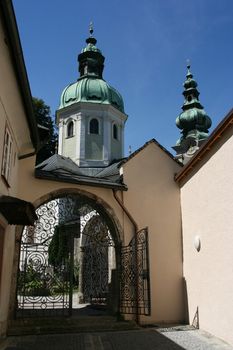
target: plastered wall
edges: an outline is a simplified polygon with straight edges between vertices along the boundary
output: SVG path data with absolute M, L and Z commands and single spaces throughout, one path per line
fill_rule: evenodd
M 123 167 L 123 176 L 129 190 L 123 194 L 125 205 L 133 216 L 140 230 L 148 225 L 149 233 L 149 251 L 150 265 L 151 299 L 152 313 L 150 317 L 141 317 L 141 321 L 147 323 L 155 322 L 160 323 L 178 322 L 184 320 L 183 305 L 182 259 L 180 198 L 178 185 L 174 181 L 174 175 L 181 167 L 172 159 L 155 143 L 151 143 L 126 163 Z
M 183 185 L 181 189 L 182 216 L 183 228 L 184 270 L 184 276 L 187 285 L 188 307 L 188 314 L 190 323 L 192 323 L 197 307 L 199 311 L 199 324 L 201 328 L 233 344 L 233 334 L 232 330 L 233 318 L 233 256 L 232 252 L 233 242 L 233 222 L 232 218 L 233 200 L 233 163 L 232 159 L 233 141 L 233 128 L 231 128 L 219 142 L 210 152 L 208 156 Z M 194 248 L 194 241 L 196 236 L 200 236 L 201 248 L 199 252 Z
M 19 175 L 19 156 L 34 151 L 30 137 L 30 134 L 19 88 L 12 62 L 8 44 L 2 25 L 2 21 L 0 17 L 0 65 L 1 69 L 0 90 L 0 195 L 18 196 L 19 185 L 18 181 Z M 1 274 L 0 287 L 0 336 L 5 334 L 7 326 L 7 322 L 9 306 L 11 281 L 15 242 L 15 226 L 9 226 L 5 218 L 0 215 L 0 221 L 2 240 L 1 238 L 2 257 L 0 263 Z M 3 151 L 5 130 L 6 126 L 12 138 L 12 148 L 10 166 L 10 176 L 7 183 L 1 175 L 2 169 Z M 22 188 L 22 199 L 24 199 Z

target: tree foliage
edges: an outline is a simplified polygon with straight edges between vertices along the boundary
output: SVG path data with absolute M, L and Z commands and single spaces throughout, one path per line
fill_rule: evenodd
M 33 106 L 36 119 L 37 123 L 38 124 L 48 129 L 48 133 L 49 135 L 48 140 L 39 151 L 37 154 L 36 163 L 37 164 L 41 163 L 41 162 L 55 154 L 57 143 L 57 134 L 55 130 L 55 127 L 54 122 L 51 116 L 51 111 L 49 106 L 45 104 L 45 102 L 41 99 L 40 99 L 33 97 Z
M 62 229 L 62 226 L 56 226 L 55 228 L 53 237 L 49 245 L 48 250 L 48 260 L 49 264 L 53 266 L 54 268 L 58 268 L 62 265 L 65 265 L 65 262 L 67 262 L 69 255 L 69 238 L 67 234 L 66 233 L 65 229 Z

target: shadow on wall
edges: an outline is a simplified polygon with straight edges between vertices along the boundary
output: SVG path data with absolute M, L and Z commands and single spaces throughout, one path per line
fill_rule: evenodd
M 187 285 L 186 280 L 183 276 L 183 294 L 184 298 L 183 302 L 184 308 L 184 314 L 185 320 L 184 318 L 185 323 L 189 324 L 189 313 L 188 302 Z
M 194 328 L 199 329 L 199 309 L 197 305 L 196 311 L 194 315 L 191 323 L 189 312 L 188 301 L 187 284 L 186 280 L 187 279 L 183 278 L 183 282 L 184 300 L 184 309 L 185 323 L 192 325 Z

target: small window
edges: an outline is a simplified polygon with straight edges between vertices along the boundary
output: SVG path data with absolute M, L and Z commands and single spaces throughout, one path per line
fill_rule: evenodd
M 8 129 L 9 128 L 6 128 L 5 133 L 4 142 L 3 153 L 2 164 L 2 168 L 1 173 L 7 182 L 8 184 L 9 182 L 10 174 L 12 159 L 12 144 L 13 146 L 12 138 Z
M 71 137 L 74 136 L 74 125 L 73 121 L 70 121 L 67 126 L 67 137 Z
M 116 124 L 114 124 L 113 127 L 113 138 L 116 140 L 118 140 L 118 129 Z
M 96 119 L 91 119 L 90 124 L 90 129 L 89 127 L 90 134 L 99 134 L 99 121 Z

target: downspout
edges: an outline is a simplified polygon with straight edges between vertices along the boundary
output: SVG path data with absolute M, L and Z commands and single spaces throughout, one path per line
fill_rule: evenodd
M 137 233 L 139 230 L 138 226 L 136 222 L 124 204 L 119 198 L 116 193 L 116 189 L 112 189 L 114 197 L 117 202 L 129 219 L 132 224 L 134 228 L 135 246 L 135 256 L 136 274 L 136 282 L 137 282 L 135 287 L 136 301 L 136 311 L 135 320 L 138 325 L 139 323 L 139 315 L 138 308 L 139 310 L 138 303 L 138 295 L 139 297 L 138 282 L 139 278 L 138 277 L 138 254 L 137 250 L 138 246 L 137 241 Z
M 127 208 L 125 207 L 123 203 L 119 198 L 116 193 L 117 190 L 113 189 L 113 193 L 114 197 L 124 212 L 126 214 L 133 225 L 135 230 L 135 232 L 136 234 L 139 230 L 138 226 L 136 222 L 132 216 L 129 212 Z

